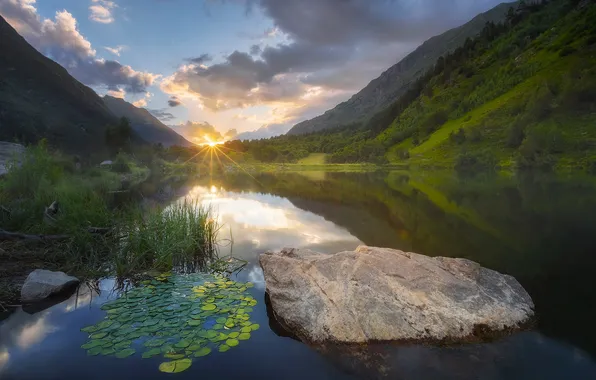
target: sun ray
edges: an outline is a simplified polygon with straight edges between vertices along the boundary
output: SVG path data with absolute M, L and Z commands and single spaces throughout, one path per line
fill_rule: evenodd
M 198 153 L 194 155 L 186 161 L 183 163 L 187 163 L 189 162 L 196 157 L 200 155 L 201 152 L 205 151 L 208 147 L 203 147 L 203 149 L 201 149 Z
M 227 158 L 234 164 L 237 166 L 248 175 L 253 179 L 260 185 L 263 186 L 263 184 L 252 175 L 245 169 L 239 164 L 230 157 L 224 152 L 220 150 L 219 150 L 219 146 L 214 148 L 218 150 Z

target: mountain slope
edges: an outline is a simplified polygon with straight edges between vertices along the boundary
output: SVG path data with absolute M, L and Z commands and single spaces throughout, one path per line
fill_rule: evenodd
M 0 81 L 0 140 L 34 143 L 44 137 L 53 145 L 70 152 L 89 152 L 101 150 L 105 147 L 105 126 L 116 119 L 109 111 L 96 93 L 73 78 L 63 67 L 40 53 L 25 41 L 4 19 L 0 17 Z
M 377 112 L 388 106 L 407 91 L 408 87 L 417 78 L 433 66 L 438 58 L 464 44 L 466 39 L 476 36 L 483 28 L 487 21 L 497 23 L 504 20 L 506 13 L 512 3 L 503 3 L 488 11 L 477 16 L 467 23 L 428 40 L 398 63 L 387 70 L 379 77 L 369 83 L 365 88 L 345 102 L 317 117 L 297 124 L 287 133 L 291 135 L 309 133 L 337 127 L 369 119 Z
M 193 146 L 193 144 L 170 128 L 165 125 L 144 108 L 138 108 L 122 99 L 113 97 L 107 95 L 103 97 L 103 101 L 109 110 L 117 117 L 125 117 L 129 120 L 134 131 L 138 134 L 145 140 L 150 143 L 160 143 L 167 147 L 174 145 L 181 146 Z
M 475 41 L 436 67 L 421 88 L 420 94 L 401 111 L 389 126 L 374 140 L 390 148 L 388 158 L 392 161 L 401 161 L 408 156 L 411 163 L 451 165 L 463 170 L 513 165 L 520 169 L 561 167 L 583 169 L 596 172 L 596 60 L 596 5 L 593 1 L 553 0 L 544 5 L 534 5 L 519 9 L 512 26 L 493 40 L 489 39 L 490 30 L 483 31 L 484 38 Z

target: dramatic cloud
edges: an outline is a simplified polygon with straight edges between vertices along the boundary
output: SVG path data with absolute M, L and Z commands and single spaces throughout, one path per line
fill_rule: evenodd
M 328 100 L 339 102 L 344 101 L 428 38 L 465 21 L 479 12 L 497 4 L 500 0 L 373 0 L 245 0 L 250 18 L 250 9 L 256 7 L 273 21 L 273 26 L 254 39 L 280 38 L 281 42 L 273 46 L 263 43 L 251 46 L 248 52 L 235 51 L 210 65 L 200 62 L 189 61 L 162 82 L 162 90 L 170 94 L 197 99 L 207 110 L 218 111 L 264 105 L 274 107 L 282 106 L 289 111 L 273 124 L 284 124 L 302 120 L 322 103 L 334 107 Z
M 127 49 L 127 46 L 121 45 L 119 45 L 115 47 L 104 47 L 105 50 L 117 56 L 121 56 L 120 55 L 123 51 Z
M 93 21 L 106 24 L 112 23 L 114 20 L 112 13 L 113 8 L 117 5 L 113 1 L 101 0 L 91 0 L 92 4 L 89 8 L 90 13 L 89 18 L 92 22 Z
M 175 116 L 171 113 L 167 112 L 167 110 L 165 109 L 148 109 L 149 112 L 154 116 L 163 122 L 170 122 L 174 120 Z
M 188 121 L 187 123 L 171 126 L 176 132 L 182 135 L 190 141 L 198 144 L 212 142 L 217 142 L 229 139 L 238 133 L 235 129 L 230 130 L 223 135 L 212 125 L 206 122 L 194 122 Z
M 174 96 L 172 96 L 168 101 L 168 105 L 171 107 L 176 107 L 182 104 L 182 103 L 178 97 Z
M 116 90 L 111 90 L 107 91 L 107 95 L 117 98 L 125 99 L 124 98 L 126 94 L 126 93 L 124 90 L 120 89 Z
M 144 98 L 142 98 L 132 103 L 134 106 L 139 108 L 144 107 L 147 105 L 147 100 Z
M 11 25 L 39 51 L 55 60 L 63 66 L 75 77 L 83 83 L 110 91 L 137 93 L 143 93 L 160 76 L 149 73 L 136 71 L 129 66 L 123 65 L 117 61 L 101 59 L 96 57 L 96 51 L 92 47 L 90 42 L 78 31 L 76 19 L 68 11 L 57 11 L 54 20 L 40 18 L 35 7 L 35 0 L 1 0 L 0 5 L 0 14 L 4 16 Z

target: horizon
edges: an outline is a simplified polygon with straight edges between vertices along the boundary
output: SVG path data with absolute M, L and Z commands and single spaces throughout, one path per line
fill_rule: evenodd
M 100 94 L 118 97 L 146 110 L 192 142 L 201 143 L 206 133 L 216 140 L 228 139 L 236 135 L 259 130 L 262 136 L 269 137 L 285 133 L 297 123 L 317 116 L 347 100 L 429 38 L 461 24 L 502 2 L 493 0 L 449 1 L 426 0 L 422 2 L 380 0 L 371 2 L 356 0 L 340 5 L 334 0 L 301 2 L 297 0 L 278 2 L 271 0 L 206 0 L 198 2 L 179 0 L 171 2 L 156 0 L 142 4 L 133 0 L 62 0 L 49 3 L 32 0 L 3 0 L 0 4 L 0 14 L 38 51 L 62 65 L 77 79 Z M 348 33 L 339 27 L 351 25 Z

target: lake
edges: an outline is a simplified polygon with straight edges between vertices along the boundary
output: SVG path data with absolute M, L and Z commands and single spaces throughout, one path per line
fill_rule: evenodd
M 104 321 L 107 311 L 100 309 L 107 301 L 119 299 L 114 279 L 100 280 L 95 289 L 84 286 L 72 297 L 44 310 L 18 309 L 2 314 L 0 325 L 0 379 L 117 379 L 174 377 L 181 379 L 348 379 L 371 378 L 409 379 L 596 379 L 596 179 L 545 176 L 458 178 L 449 173 L 410 173 L 397 171 L 368 173 L 335 173 L 309 172 L 270 174 L 229 174 L 220 178 L 206 178 L 181 189 L 181 195 L 191 197 L 213 207 L 224 227 L 219 235 L 222 239 L 221 256 L 231 254 L 249 264 L 231 279 L 241 283 L 250 281 L 255 286 L 244 291 L 258 302 L 252 309 L 250 321 L 261 326 L 248 339 L 224 353 L 214 351 L 203 357 L 193 358 L 191 367 L 178 374 L 160 373 L 157 367 L 166 360 L 160 356 L 144 359 L 138 352 L 128 357 L 90 356 L 82 347 L 89 335 L 79 329 Z M 531 295 L 536 305 L 537 318 L 532 328 L 490 342 L 447 346 L 417 345 L 374 345 L 366 348 L 334 347 L 316 349 L 290 338 L 270 319 L 265 300 L 263 275 L 257 261 L 260 253 L 285 247 L 302 247 L 326 253 L 355 249 L 360 244 L 388 247 L 435 256 L 464 257 L 478 262 L 484 266 L 515 276 Z M 222 244 L 230 237 L 234 244 Z M 133 341 L 132 348 L 143 344 Z

